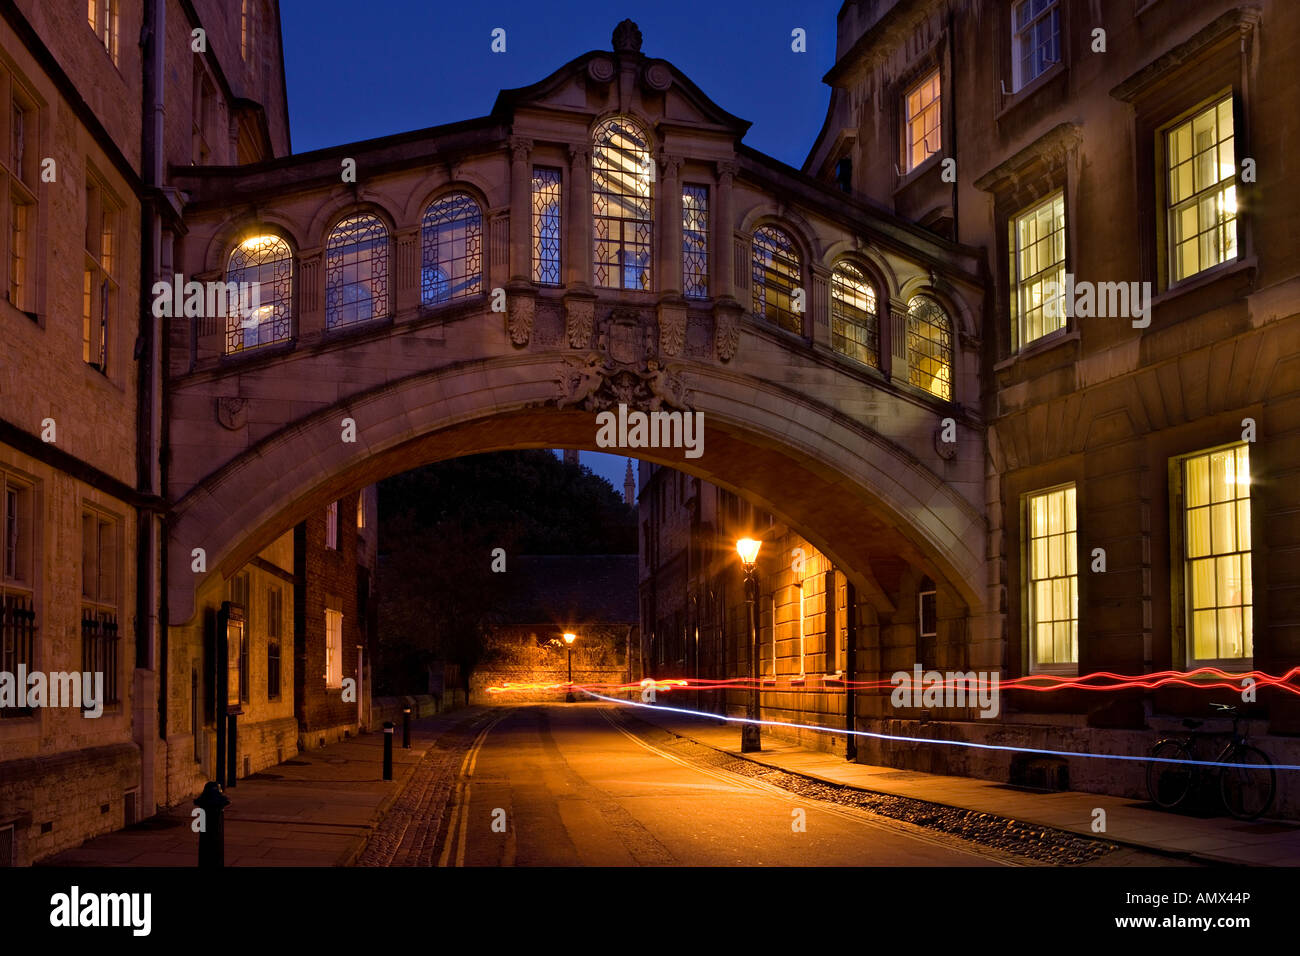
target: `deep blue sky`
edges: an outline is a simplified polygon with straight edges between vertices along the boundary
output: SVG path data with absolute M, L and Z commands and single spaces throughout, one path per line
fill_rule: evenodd
M 586 0 L 547 0 L 444 3 L 440 0 L 282 0 L 281 9 L 293 148 L 298 152 L 482 116 L 489 112 L 499 89 L 531 85 L 586 51 L 611 49 L 612 28 L 625 16 L 637 21 L 644 37 L 642 53 L 670 61 L 725 110 L 754 123 L 744 142 L 799 168 L 824 120 L 830 92 L 820 79 L 833 64 L 836 16 L 842 0 L 808 0 L 796 3 L 767 0 L 663 0 L 650 4 L 593 3 Z M 505 28 L 508 50 L 501 55 L 490 52 L 491 30 Z M 791 52 L 791 31 L 798 26 L 807 32 L 807 53 Z
M 594 49 L 610 50 L 613 27 L 626 16 L 637 22 L 643 34 L 643 54 L 669 60 L 722 108 L 753 124 L 744 142 L 797 168 L 801 166 L 824 119 L 830 92 L 820 79 L 834 62 L 836 16 L 842 0 L 809 0 L 805 2 L 676 0 L 622 5 L 571 0 L 547 0 L 444 3 L 439 0 L 281 0 L 281 11 L 293 149 L 299 152 L 487 115 L 499 90 L 532 85 L 577 56 Z M 621 456 L 582 453 L 581 460 L 622 492 L 625 459 Z M 506 29 L 506 53 L 491 53 L 491 33 L 496 26 Z M 791 52 L 791 33 L 798 26 L 806 31 L 807 53 Z

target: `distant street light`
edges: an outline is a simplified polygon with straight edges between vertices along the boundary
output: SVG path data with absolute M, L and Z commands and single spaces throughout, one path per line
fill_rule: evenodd
M 576 639 L 576 634 L 569 632 L 564 632 L 563 638 L 568 648 L 568 691 L 566 695 L 566 702 L 575 702 L 575 698 L 572 689 L 572 645 Z
M 742 538 L 737 541 L 736 547 L 744 569 L 751 643 L 750 659 L 752 684 L 747 709 L 748 722 L 742 725 L 741 752 L 756 752 L 761 750 L 761 739 L 758 721 L 760 712 L 759 697 L 759 686 L 758 645 L 756 607 L 758 585 L 756 564 L 761 542 L 751 538 Z

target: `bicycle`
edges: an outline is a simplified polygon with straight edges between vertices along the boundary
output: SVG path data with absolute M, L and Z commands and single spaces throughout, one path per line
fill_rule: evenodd
M 1155 758 L 1147 766 L 1147 785 L 1151 800 L 1162 809 L 1172 809 L 1183 803 L 1199 784 L 1202 772 L 1213 770 L 1219 774 L 1221 799 L 1230 816 L 1242 820 L 1254 820 L 1266 813 L 1273 803 L 1276 791 L 1276 774 L 1270 757 L 1261 750 L 1247 743 L 1247 734 L 1238 732 L 1238 723 L 1244 720 L 1235 706 L 1212 703 L 1213 708 L 1233 719 L 1231 738 L 1210 767 L 1201 764 L 1165 762 L 1195 760 L 1196 741 L 1203 736 L 1197 731 L 1204 721 L 1184 719 L 1182 724 L 1189 731 L 1185 736 L 1162 738 L 1151 748 L 1150 757 Z

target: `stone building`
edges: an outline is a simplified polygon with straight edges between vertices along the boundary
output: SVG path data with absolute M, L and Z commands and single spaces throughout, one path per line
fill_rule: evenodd
M 1296 762 L 1297 695 L 1245 679 L 1286 675 L 1300 660 L 1300 630 L 1292 553 L 1300 542 L 1294 474 L 1300 405 L 1293 368 L 1300 327 L 1293 191 L 1287 177 L 1286 137 L 1294 132 L 1300 12 L 1293 4 L 1142 0 L 1105 7 L 1062 0 L 848 2 L 840 10 L 831 106 L 804 172 L 981 252 L 988 293 L 978 331 L 986 446 L 989 574 L 1002 624 L 995 630 L 969 631 L 951 581 L 890 559 L 852 569 L 880 586 L 860 592 L 856 673 L 877 683 L 915 666 L 1063 679 L 1107 672 L 1159 681 L 1163 672 L 1202 672 L 1189 681 L 1115 691 L 1004 691 L 998 718 L 975 720 L 972 710 L 897 708 L 880 692 L 857 695 L 856 720 L 863 729 L 930 736 L 1075 752 L 1139 754 L 1183 717 L 1208 717 L 1211 700 L 1241 705 L 1262 748 L 1283 764 Z M 865 740 L 862 759 L 930 770 L 1017 779 L 1032 760 L 960 747 L 916 747 Z M 1074 758 L 1057 760 L 1048 777 L 1083 789 L 1143 795 L 1142 764 Z M 1300 813 L 1300 797 L 1283 777 L 1277 810 Z M 670 514 L 650 537 L 677 535 Z M 681 548 L 660 561 L 668 581 Z M 773 560 L 783 567 L 790 546 L 781 544 Z
M 295 693 L 295 637 L 318 657 L 325 643 L 323 615 L 301 634 L 296 609 L 322 586 L 350 603 L 346 667 L 356 671 L 356 645 L 365 645 L 368 583 L 358 567 L 373 566 L 374 531 L 342 530 L 349 565 L 323 584 L 299 565 L 290 524 L 238 567 L 204 583 L 201 611 L 188 621 L 167 620 L 165 490 L 169 468 L 190 453 L 216 467 L 211 448 L 186 450 L 163 438 L 177 406 L 162 376 L 176 329 L 155 307 L 154 281 L 172 282 L 184 197 L 172 184 L 175 169 L 259 163 L 290 151 L 278 8 L 271 0 L 64 4 L 18 1 L 0 15 L 1 177 L 4 182 L 0 381 L 0 671 L 89 672 L 103 674 L 103 715 L 50 706 L 0 708 L 0 865 L 28 863 L 190 797 L 215 773 L 210 616 L 224 599 L 243 603 L 249 615 L 240 691 L 244 709 L 238 773 L 260 768 L 296 751 L 306 710 Z M 356 706 L 310 725 L 312 732 L 357 727 Z M 185 560 L 199 570 L 206 564 L 205 542 L 191 542 Z M 242 415 L 236 402 L 214 411 L 230 424 Z M 373 489 L 363 493 L 375 528 Z

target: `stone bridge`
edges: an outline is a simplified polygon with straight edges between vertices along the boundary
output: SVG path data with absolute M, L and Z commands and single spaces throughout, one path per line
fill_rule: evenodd
M 227 575 L 312 510 L 389 475 L 433 461 L 505 448 L 597 448 L 596 412 L 604 408 L 687 409 L 704 413 L 704 452 L 695 459 L 672 447 L 627 450 L 733 490 L 796 528 L 849 574 L 869 600 L 872 556 L 901 556 L 947 584 L 975 619 L 994 611 L 986 566 L 985 443 L 979 412 L 979 319 L 984 309 L 976 253 L 857 202 L 742 144 L 746 123 L 723 111 L 671 65 L 642 55 L 639 38 L 620 26 L 613 51 L 588 52 L 532 87 L 502 92 L 489 117 L 295 156 L 253 167 L 175 170 L 185 230 L 167 271 L 198 282 L 259 280 L 262 292 L 257 316 L 189 315 L 169 319 L 166 482 L 171 505 L 167 567 L 170 624 L 194 618 L 197 591 L 211 575 Z M 191 569 L 196 547 L 206 553 L 206 572 Z

